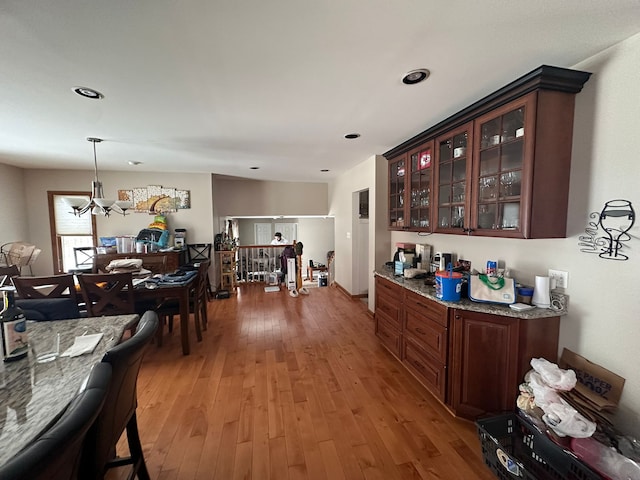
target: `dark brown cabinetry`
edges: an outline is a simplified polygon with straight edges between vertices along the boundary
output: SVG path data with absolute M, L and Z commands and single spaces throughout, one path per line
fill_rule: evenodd
M 589 73 L 548 66 L 542 66 L 449 118 L 384 154 L 390 161 L 390 180 L 389 227 L 397 229 L 519 238 L 553 238 L 566 236 L 566 225 L 575 97 L 589 77 Z M 416 202 L 416 193 L 408 179 L 414 173 L 412 158 L 420 159 L 422 150 L 431 152 L 429 193 L 428 198 L 419 200 L 434 207 L 414 216 L 408 207 Z
M 166 262 L 163 268 L 165 272 L 172 272 L 178 269 L 178 267 L 186 263 L 186 250 L 159 252 L 149 253 L 117 253 L 97 254 L 94 258 L 93 272 L 106 272 L 105 268 L 112 260 L 129 259 L 142 259 L 144 268 L 148 261 L 146 268 L 153 271 L 152 265 L 156 265 L 159 258 L 166 257 Z
M 558 349 L 559 317 L 524 319 L 453 309 L 451 325 L 451 358 L 449 374 L 450 388 L 450 407 L 457 416 L 473 419 L 485 414 L 513 410 L 518 393 L 518 386 L 523 380 L 524 375 L 530 368 L 530 359 L 540 357 L 555 361 Z
M 402 355 L 402 360 L 406 367 L 437 397 L 442 401 L 446 401 L 447 366 L 448 346 L 448 309 L 444 306 L 412 292 L 406 290 L 404 301 Z
M 403 288 L 387 280 L 377 277 L 376 278 L 375 317 L 375 333 L 380 339 L 383 345 L 395 356 L 399 359 L 401 358 L 401 331 L 402 327 L 401 320 Z
M 519 386 L 530 367 L 530 359 L 542 357 L 554 362 L 557 358 L 560 317 L 522 318 L 485 313 L 449 307 L 382 277 L 376 276 L 376 307 L 375 314 L 376 334 L 384 345 L 416 378 L 425 387 L 457 416 L 473 420 L 485 414 L 514 410 Z
M 470 209 L 469 203 L 472 196 L 472 123 L 470 122 L 437 138 L 436 169 L 435 195 L 436 201 L 436 223 L 433 230 L 440 233 L 453 233 L 460 232 L 464 227 L 470 225 L 468 220 Z
M 408 228 L 413 231 L 432 231 L 432 216 L 431 212 L 432 204 L 433 160 L 434 156 L 433 147 L 433 142 L 428 142 L 419 147 L 390 161 L 389 166 L 389 228 L 399 230 Z
M 380 277 L 376 277 L 376 307 L 375 314 L 376 334 L 387 349 L 402 362 L 409 371 L 429 390 L 442 401 L 446 401 L 448 345 L 448 316 L 446 307 Z

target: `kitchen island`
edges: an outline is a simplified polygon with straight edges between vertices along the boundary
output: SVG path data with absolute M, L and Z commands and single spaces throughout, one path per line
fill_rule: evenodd
M 376 333 L 384 347 L 435 396 L 454 414 L 464 418 L 475 419 L 483 415 L 513 410 L 523 376 L 530 368 L 530 359 L 542 357 L 553 362 L 557 361 L 560 317 L 566 314 L 566 308 L 555 310 L 537 308 L 522 312 L 515 311 L 504 305 L 473 302 L 467 299 L 451 302 L 438 300 L 433 286 L 425 285 L 424 280 L 395 276 L 391 270 L 382 269 L 376 271 L 375 315 Z M 566 305 L 564 298 L 559 298 L 559 305 Z

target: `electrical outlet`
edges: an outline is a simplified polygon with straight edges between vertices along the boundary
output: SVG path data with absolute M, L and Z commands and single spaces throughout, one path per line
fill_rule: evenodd
M 557 270 L 549 269 L 548 274 L 551 279 L 555 281 L 555 288 L 562 288 L 566 289 L 568 286 L 568 272 Z

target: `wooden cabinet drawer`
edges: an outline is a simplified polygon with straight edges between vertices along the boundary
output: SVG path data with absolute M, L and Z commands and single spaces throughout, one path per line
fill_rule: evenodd
M 425 316 L 411 309 L 406 309 L 404 319 L 403 332 L 407 335 L 411 335 L 414 341 L 428 353 L 440 362 L 446 364 L 447 360 L 448 344 L 448 332 L 447 328 Z
M 448 311 L 447 307 L 418 294 L 405 289 L 405 293 L 404 304 L 407 309 L 412 309 L 418 312 L 422 315 L 443 326 L 448 328 Z
M 393 324 L 386 320 L 384 316 L 379 316 L 376 312 L 376 335 L 381 341 L 384 346 L 395 356 L 399 359 L 401 359 L 401 337 L 400 330 L 394 327 Z
M 393 323 L 397 329 L 401 329 L 401 305 L 397 299 L 393 299 L 383 294 L 376 294 L 376 309 L 375 311 L 376 315 L 381 314 L 385 316 L 387 320 Z
M 419 381 L 430 391 L 444 403 L 446 400 L 445 396 L 446 390 L 446 369 L 445 364 L 441 363 L 424 353 L 423 349 L 408 336 L 402 339 L 402 349 L 401 353 L 403 363 L 410 372 L 414 374 Z
M 376 314 L 381 313 L 385 315 L 386 319 L 394 324 L 395 328 L 400 329 L 401 327 L 402 287 L 395 285 L 388 281 L 380 279 L 376 283 L 376 303 L 375 308 Z
M 380 277 L 376 277 L 376 293 L 382 293 L 393 298 L 397 299 L 398 303 L 401 303 L 402 299 L 402 293 L 405 289 L 401 286 L 390 281 Z

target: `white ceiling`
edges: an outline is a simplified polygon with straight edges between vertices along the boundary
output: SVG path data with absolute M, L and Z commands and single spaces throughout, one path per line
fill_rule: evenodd
M 329 180 L 373 155 L 382 153 L 542 64 L 568 67 L 640 31 L 640 2 L 636 0 L 219 0 L 93 0 L 1 0 L 0 9 L 0 162 L 30 168 L 93 169 L 93 156 L 88 135 L 105 139 L 97 148 L 99 170 L 207 172 L 258 179 L 320 182 Z M 399 81 L 404 73 L 415 68 L 430 68 L 431 76 L 426 83 L 407 87 Z M 74 86 L 91 87 L 105 94 L 102 100 L 88 100 L 71 92 Z M 354 132 L 362 134 L 358 140 L 344 140 L 343 135 Z M 128 161 L 141 161 L 138 167 L 129 166 Z

